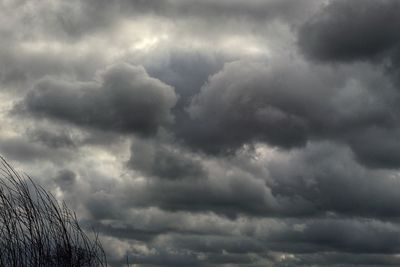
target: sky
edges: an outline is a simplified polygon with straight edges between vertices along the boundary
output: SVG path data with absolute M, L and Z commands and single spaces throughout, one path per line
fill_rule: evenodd
M 134 0 L 0 0 L 0 152 L 16 169 L 29 175 L 76 211 L 82 226 L 98 231 L 111 266 L 124 266 L 127 257 L 131 266 L 142 267 L 163 266 L 279 267 L 316 266 L 400 266 L 400 0 L 164 0 L 156 1 Z

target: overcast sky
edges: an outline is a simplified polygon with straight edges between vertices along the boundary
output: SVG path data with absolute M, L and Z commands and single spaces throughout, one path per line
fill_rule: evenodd
M 294 266 L 400 266 L 400 1 L 394 0 L 148 0 L 0 0 L 0 153 L 19 170 L 27 173 L 75 210 L 83 224 L 99 230 L 111 266 L 122 266 L 128 256 L 131 266 L 219 266 L 229 267 Z

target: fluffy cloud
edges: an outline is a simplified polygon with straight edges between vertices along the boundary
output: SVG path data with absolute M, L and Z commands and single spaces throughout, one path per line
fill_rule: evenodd
M 161 143 L 148 143 L 137 141 L 135 141 L 131 148 L 131 157 L 128 163 L 129 166 L 134 169 L 143 172 L 148 175 L 161 178 L 172 179 L 195 178 L 205 177 L 206 174 L 202 165 L 201 161 L 194 156 L 184 152 L 175 147 L 168 146 Z
M 398 115 L 392 111 L 398 109 L 393 104 L 393 95 L 396 94 L 396 89 L 391 81 L 386 78 L 385 74 L 366 65 L 360 65 L 357 71 L 348 67 L 334 68 L 329 66 L 317 67 L 305 62 L 285 59 L 269 62 L 271 63 L 239 61 L 226 64 L 222 70 L 210 78 L 193 99 L 187 109 L 190 119 L 182 123 L 181 129 L 178 128 L 178 134 L 188 144 L 207 152 L 216 153 L 234 151 L 244 145 L 262 141 L 274 146 L 285 149 L 304 146 L 308 141 L 326 139 L 349 144 L 361 162 L 373 167 L 396 167 L 398 163 L 396 156 L 395 138 L 398 127 Z M 386 153 L 379 152 L 383 145 L 359 146 L 361 138 L 387 143 L 386 148 L 394 152 Z M 380 138 L 381 133 L 391 138 Z M 376 92 L 376 85 L 380 86 L 380 92 Z
M 61 81 L 50 78 L 46 78 L 38 82 L 26 97 L 20 109 L 42 117 L 48 117 L 62 120 L 84 126 L 114 131 L 131 132 L 146 135 L 157 133 L 158 127 L 172 122 L 173 118 L 170 112 L 171 108 L 175 105 L 177 97 L 173 89 L 156 79 L 149 77 L 142 67 L 137 67 L 126 64 L 113 65 L 101 73 L 99 82 L 73 82 Z
M 374 1 L 364 1 L 360 0 L 352 1 L 338 0 L 340 1 L 330 1 L 329 4 L 302 26 L 299 33 L 299 45 L 306 55 L 314 59 L 325 61 L 338 61 L 369 60 L 381 55 L 397 46 L 400 40 L 400 36 L 397 31 L 400 24 L 400 20 L 397 15 L 400 6 L 399 2 L 394 0 Z

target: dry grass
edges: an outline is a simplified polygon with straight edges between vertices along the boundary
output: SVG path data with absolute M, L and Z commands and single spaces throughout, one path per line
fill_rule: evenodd
M 22 177 L 6 162 L 4 158 L 0 157 L 0 262 L 0 266 L 14 267 L 29 266 L 55 266 L 59 267 L 94 266 L 107 266 L 105 253 L 96 235 L 92 238 L 85 234 L 79 224 L 75 213 L 68 208 L 65 203 L 59 203 L 52 194 L 33 182 L 29 176 Z

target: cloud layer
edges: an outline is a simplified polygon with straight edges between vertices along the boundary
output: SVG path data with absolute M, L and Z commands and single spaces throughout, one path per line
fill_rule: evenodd
M 400 156 L 399 25 L 400 2 L 393 0 L 334 0 L 324 1 L 304 0 L 196 1 L 192 0 L 138 1 L 61 1 L 45 0 L 37 2 L 0 0 L 0 104 L 0 153 L 75 209 L 83 225 L 99 230 L 111 266 L 123 266 L 128 258 L 131 265 L 148 266 L 399 266 L 400 238 L 399 214 Z

